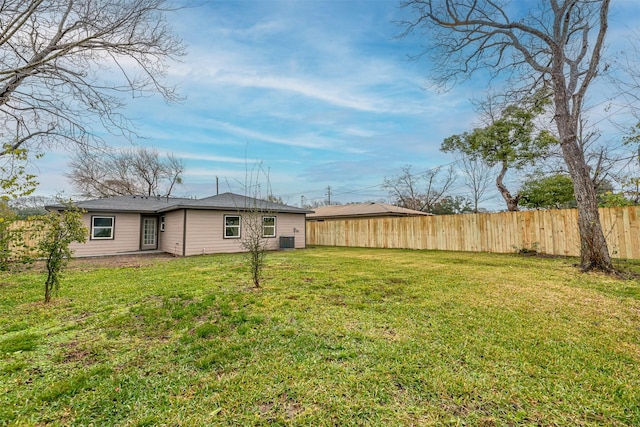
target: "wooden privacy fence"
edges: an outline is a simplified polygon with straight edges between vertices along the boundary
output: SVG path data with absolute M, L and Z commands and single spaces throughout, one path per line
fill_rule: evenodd
M 33 256 L 37 255 L 37 247 L 47 231 L 41 227 L 37 219 L 33 219 L 31 220 L 21 220 L 13 222 L 9 227 L 9 231 L 16 231 L 20 233 L 21 243 L 17 245 L 9 243 L 9 250 L 16 253 L 14 255 L 23 254 Z
M 577 210 L 573 209 L 549 210 L 433 216 L 307 221 L 307 244 L 314 245 L 389 248 L 427 249 L 507 253 L 529 248 L 547 254 L 570 256 L 579 256 L 580 244 L 577 220 Z M 612 257 L 619 258 L 640 259 L 640 207 L 600 208 L 601 220 Z

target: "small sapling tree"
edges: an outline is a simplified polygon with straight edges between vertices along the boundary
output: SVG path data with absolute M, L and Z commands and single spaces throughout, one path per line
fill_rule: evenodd
M 264 236 L 264 219 L 268 217 L 263 216 L 265 210 L 260 208 L 257 199 L 249 209 L 243 212 L 242 220 L 243 234 L 240 241 L 241 246 L 247 253 L 253 286 L 259 289 L 266 257 L 267 245 L 267 240 Z
M 61 274 L 73 252 L 69 247 L 72 242 L 85 242 L 88 232 L 82 221 L 82 211 L 69 201 L 64 203 L 65 207 L 61 212 L 51 212 L 44 217 L 42 222 L 44 231 L 44 235 L 39 244 L 39 248 L 46 261 L 48 275 L 45 284 L 45 295 L 44 299 L 45 303 L 50 303 L 52 292 L 59 289 Z
M 271 237 L 275 236 L 275 221 L 275 217 L 271 215 L 272 211 L 271 207 L 275 198 L 271 195 L 269 175 L 264 169 L 261 162 L 254 164 L 250 171 L 247 166 L 244 187 L 245 196 L 241 203 L 237 203 L 241 221 L 241 230 L 240 245 L 247 254 L 252 281 L 254 288 L 260 288 L 262 274 L 265 264 L 268 240 L 267 236 Z M 261 195 L 261 180 L 266 182 L 268 195 L 265 201 Z

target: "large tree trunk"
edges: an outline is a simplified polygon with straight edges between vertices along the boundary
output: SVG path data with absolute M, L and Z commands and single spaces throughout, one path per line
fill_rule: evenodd
M 503 181 L 505 176 L 508 169 L 507 163 L 503 161 L 501 170 L 499 174 L 496 179 L 496 185 L 499 191 L 506 203 L 508 211 L 519 211 L 518 205 L 520 197 L 519 193 L 514 198 L 505 185 Z
M 577 202 L 578 214 L 578 223 L 580 235 L 581 268 L 585 271 L 591 270 L 614 271 L 601 223 L 598 208 L 597 197 L 589 171 L 589 168 L 585 161 L 583 152 L 580 148 L 575 137 L 571 138 L 571 133 L 567 131 L 568 135 L 567 140 L 563 139 L 561 145 L 564 159 L 573 181 L 575 198 Z

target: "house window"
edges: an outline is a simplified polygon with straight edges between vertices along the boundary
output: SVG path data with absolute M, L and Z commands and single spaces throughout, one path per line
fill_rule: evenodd
M 225 223 L 224 238 L 240 238 L 240 216 L 229 216 L 231 215 L 223 217 L 225 218 Z
M 263 237 L 275 237 L 276 235 L 276 217 L 274 216 L 264 216 L 263 219 Z
M 114 222 L 115 218 L 111 217 L 93 216 L 91 220 L 91 239 L 114 239 Z

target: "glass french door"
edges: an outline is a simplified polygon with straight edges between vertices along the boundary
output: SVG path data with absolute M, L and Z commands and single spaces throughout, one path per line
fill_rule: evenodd
M 157 217 L 143 217 L 142 222 L 142 233 L 141 250 L 150 250 L 157 249 Z

